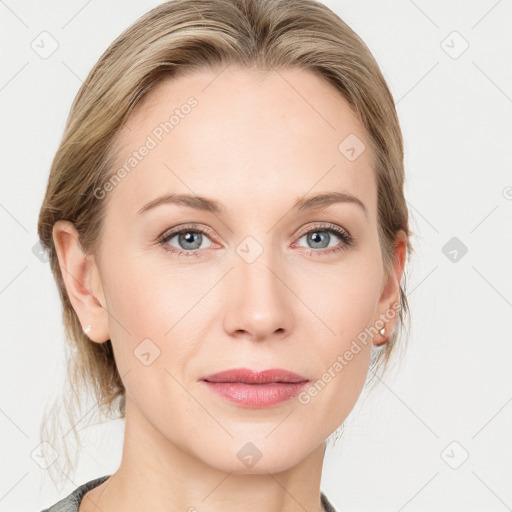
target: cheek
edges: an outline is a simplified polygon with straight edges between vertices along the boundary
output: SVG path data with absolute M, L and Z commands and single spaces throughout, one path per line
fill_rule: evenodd
M 159 275 L 139 258 L 131 257 L 125 252 L 121 253 L 111 249 L 105 263 L 104 289 L 107 301 L 109 330 L 118 368 L 122 375 L 131 370 L 141 366 L 141 361 L 136 359 L 138 347 L 146 347 L 153 358 L 163 347 L 164 334 L 173 326 L 173 309 L 170 305 L 169 298 L 169 289 L 167 289 L 167 301 L 163 297 L 163 287 L 159 285 Z M 143 340 L 152 340 L 154 346 L 149 343 Z
M 318 368 L 322 368 L 316 379 L 304 393 L 301 403 L 307 406 L 310 417 L 325 418 L 323 435 L 330 435 L 347 417 L 357 401 L 364 386 L 368 371 L 372 347 L 372 341 L 366 330 L 372 324 L 375 310 L 375 293 L 372 293 L 372 288 L 360 288 L 357 294 L 353 293 L 348 297 L 340 292 L 331 296 L 337 298 L 336 307 L 329 306 L 329 313 L 324 320 L 336 334 L 329 333 L 319 341 L 315 356 L 319 360 Z
M 303 291 L 309 290 L 311 306 L 329 329 L 321 329 L 326 334 L 318 340 L 317 356 L 321 361 L 322 373 L 304 397 L 304 402 L 311 407 L 311 414 L 330 418 L 330 428 L 335 429 L 347 416 L 361 393 L 368 371 L 372 345 L 369 328 L 373 326 L 378 305 L 382 275 L 380 262 L 370 255 L 366 258 L 362 253 L 358 256 L 357 264 L 337 268 L 327 275 L 310 275 Z M 313 282 L 317 283 L 316 287 L 311 286 Z
M 336 336 L 336 344 L 344 343 L 374 323 L 380 295 L 382 272 L 380 261 L 360 253 L 349 260 L 343 261 L 340 265 L 302 273 L 308 277 L 301 280 L 299 296 L 304 298 L 304 303 L 322 319 L 326 326 L 325 335 Z
M 151 258 L 147 255 L 122 255 L 113 253 L 109 263 L 106 291 L 109 309 L 109 327 L 117 365 L 122 376 L 130 370 L 130 382 L 134 382 L 140 372 L 158 372 L 164 367 L 170 370 L 182 367 L 190 357 L 190 353 L 197 349 L 195 340 L 200 322 L 206 324 L 217 315 L 204 310 L 209 300 L 200 300 L 207 294 L 215 276 L 168 262 L 165 257 Z M 144 357 L 155 361 L 144 367 Z M 142 387 L 146 388 L 150 385 L 145 378 Z M 180 340 L 179 344 L 174 343 L 176 339 Z
M 134 250 L 131 254 L 128 250 L 122 253 L 112 253 L 108 261 L 107 278 L 107 292 L 112 315 L 132 334 L 147 336 L 158 333 L 159 338 L 172 326 L 172 321 L 179 312 L 186 295 L 186 283 L 182 283 L 184 276 L 177 268 L 173 270 L 171 265 L 162 265 L 163 258 L 155 265 L 154 259 L 147 254 L 138 254 Z M 120 329 L 117 325 L 114 319 L 111 323 L 114 329 Z

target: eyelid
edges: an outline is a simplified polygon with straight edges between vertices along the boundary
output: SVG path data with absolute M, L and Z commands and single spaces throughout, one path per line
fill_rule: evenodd
M 181 224 L 173 227 L 165 231 L 160 235 L 159 234 L 158 240 L 164 239 L 170 236 L 178 234 L 181 232 L 189 230 L 190 231 L 195 231 L 207 234 L 211 238 L 216 239 L 213 230 L 209 227 L 198 224 Z
M 353 237 L 346 229 L 340 226 L 327 222 L 323 222 L 319 221 L 310 225 L 309 225 L 301 229 L 297 235 L 298 238 L 301 238 L 303 235 L 315 230 L 315 229 L 320 230 L 327 230 L 331 229 L 336 232 L 340 232 L 346 236 L 347 238 L 352 239 Z

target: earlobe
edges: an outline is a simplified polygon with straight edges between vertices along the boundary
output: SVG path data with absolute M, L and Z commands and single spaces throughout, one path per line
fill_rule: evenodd
M 86 254 L 80 244 L 77 230 L 70 221 L 60 220 L 53 225 L 53 238 L 61 272 L 67 294 L 72 306 L 80 321 L 84 332 L 90 327 L 86 333 L 91 340 L 100 343 L 109 339 L 107 311 L 104 306 L 105 300 L 97 267 L 93 257 Z
M 400 307 L 400 284 L 405 265 L 407 235 L 403 230 L 399 230 L 395 239 L 393 260 L 394 264 L 388 276 L 380 298 L 378 319 L 376 319 L 376 323 L 383 324 L 384 334 L 379 324 L 379 335 L 373 343 L 378 346 L 386 343 L 394 329 L 398 316 L 398 311 L 397 306 Z

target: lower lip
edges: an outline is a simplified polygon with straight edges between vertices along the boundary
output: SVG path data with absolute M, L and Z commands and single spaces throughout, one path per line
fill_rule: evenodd
M 269 407 L 285 401 L 297 396 L 300 392 L 308 383 L 307 381 L 296 383 L 245 384 L 243 383 L 217 383 L 204 381 L 209 389 L 241 407 L 260 408 Z

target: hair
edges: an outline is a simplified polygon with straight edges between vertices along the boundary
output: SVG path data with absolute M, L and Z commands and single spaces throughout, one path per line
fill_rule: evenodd
M 84 333 L 67 294 L 56 254 L 52 232 L 55 222 L 61 219 L 72 221 L 79 235 L 79 241 L 86 254 L 97 254 L 107 201 L 97 199 L 93 191 L 104 186 L 114 174 L 115 144 L 117 135 L 135 106 L 149 95 L 163 81 L 191 71 L 205 69 L 216 70 L 229 64 L 260 71 L 300 68 L 314 73 L 339 91 L 363 123 L 370 143 L 378 191 L 378 231 L 385 272 L 392 269 L 394 244 L 397 232 L 403 229 L 407 235 L 407 254 L 412 252 L 404 187 L 403 141 L 393 98 L 376 61 L 363 41 L 348 25 L 326 6 L 313 0 L 174 0 L 162 4 L 143 15 L 120 35 L 103 53 L 86 78 L 72 104 L 61 141 L 53 160 L 38 222 L 38 233 L 42 247 L 46 250 L 63 306 L 63 319 L 67 341 L 67 381 L 72 394 L 63 401 L 75 438 L 79 442 L 74 420 L 82 389 L 92 390 L 96 401 L 105 416 L 125 418 L 125 389 L 117 368 L 110 339 L 102 344 L 91 342 Z M 401 282 L 397 326 L 386 343 L 372 354 L 371 368 L 386 368 L 409 310 L 405 293 L 405 272 Z M 47 419 L 42 419 L 41 437 L 56 440 L 56 418 L 54 414 L 50 435 L 46 436 Z M 67 448 L 64 442 L 66 461 L 70 464 Z

